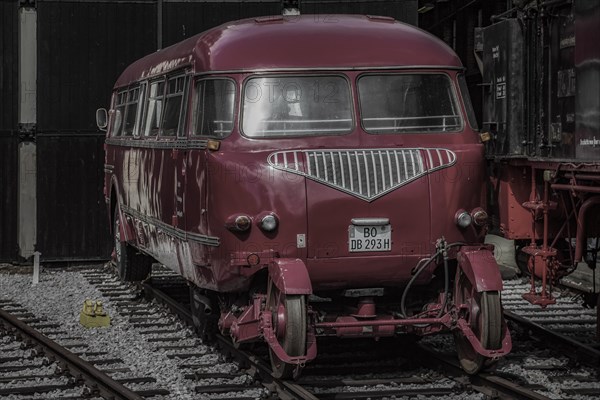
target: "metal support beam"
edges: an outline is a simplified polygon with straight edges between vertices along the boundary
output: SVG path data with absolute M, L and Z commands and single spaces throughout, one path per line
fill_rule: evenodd
M 37 118 L 37 14 L 35 8 L 35 2 L 27 1 L 21 3 L 22 7 L 19 10 L 19 132 L 21 140 L 19 147 L 19 177 L 18 200 L 18 229 L 19 255 L 26 259 L 32 256 L 35 250 L 37 225 L 36 166 L 36 152 L 35 137 Z
M 158 50 L 162 49 L 163 41 L 163 0 L 157 0 L 157 50 Z

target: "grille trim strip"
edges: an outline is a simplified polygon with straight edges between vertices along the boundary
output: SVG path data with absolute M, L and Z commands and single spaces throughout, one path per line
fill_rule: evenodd
M 437 170 L 450 167 L 456 163 L 457 156 L 452 150 L 441 148 L 384 148 L 380 149 L 336 149 L 292 150 L 273 152 L 267 158 L 269 165 L 274 168 L 299 175 L 347 193 L 366 201 L 372 201 L 396 189 Z

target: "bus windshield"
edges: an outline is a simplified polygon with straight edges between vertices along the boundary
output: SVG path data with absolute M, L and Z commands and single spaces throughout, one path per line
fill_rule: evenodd
M 406 133 L 456 132 L 462 129 L 462 120 L 451 80 L 447 75 L 426 73 L 422 74 L 399 74 L 369 75 L 361 77 L 358 82 L 358 86 L 362 125 L 366 132 L 375 134 Z
M 245 85 L 243 107 L 243 133 L 249 137 L 311 136 L 333 134 L 342 134 L 350 132 L 353 126 L 352 107 L 349 84 L 345 78 L 338 76 L 279 76 L 250 78 Z

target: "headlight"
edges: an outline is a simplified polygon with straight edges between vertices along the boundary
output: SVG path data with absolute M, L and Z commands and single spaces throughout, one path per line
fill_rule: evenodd
M 472 218 L 470 214 L 466 211 L 464 209 L 460 209 L 455 215 L 455 222 L 458 227 L 463 228 L 463 229 L 468 227 L 472 222 Z
M 278 224 L 278 219 L 275 215 L 271 213 L 264 216 L 260 219 L 260 221 L 259 225 L 261 229 L 267 232 L 269 232 L 273 231 L 277 228 Z
M 225 225 L 229 230 L 233 231 L 244 232 L 250 229 L 252 223 L 252 219 L 248 215 L 242 214 L 237 214 L 231 216 L 226 219 Z
M 472 210 L 471 215 L 473 222 L 478 226 L 483 226 L 487 224 L 488 222 L 488 215 L 486 211 L 479 207 Z
M 240 231 L 245 231 L 249 229 L 251 225 L 251 219 L 249 216 L 243 215 L 239 215 L 241 216 L 237 216 L 235 220 L 235 224 L 236 228 Z

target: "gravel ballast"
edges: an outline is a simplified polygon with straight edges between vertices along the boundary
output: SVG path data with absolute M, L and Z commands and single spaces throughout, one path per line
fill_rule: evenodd
M 109 298 L 103 296 L 99 290 L 89 283 L 81 273 L 82 269 L 57 270 L 45 269 L 40 275 L 40 282 L 36 285 L 32 285 L 32 276 L 26 268 L 21 268 L 15 274 L 11 268 L 0 268 L 0 299 L 11 300 L 18 303 L 36 316 L 60 324 L 60 330 L 68 333 L 59 335 L 48 335 L 62 345 L 72 343 L 82 343 L 88 345 L 80 352 L 106 352 L 105 358 L 118 358 L 123 360 L 123 364 L 106 365 L 107 369 L 122 367 L 130 368 L 131 372 L 114 374 L 113 378 L 121 378 L 131 376 L 148 376 L 156 379 L 154 386 L 166 389 L 171 393 L 163 399 L 190 399 L 199 397 L 194 391 L 195 382 L 185 379 L 184 374 L 178 366 L 182 360 L 168 357 L 169 352 L 157 351 L 153 345 L 146 340 L 149 335 L 144 335 L 130 324 L 127 317 L 119 314 L 116 307 Z M 102 328 L 86 328 L 79 324 L 79 318 L 85 298 L 103 301 L 105 311 L 111 316 L 111 326 Z M 177 336 L 185 339 L 187 343 L 198 343 L 199 350 L 205 348 L 189 329 L 176 320 L 168 317 L 164 320 L 172 323 L 177 330 Z M 72 352 L 79 349 L 72 347 Z M 60 340 L 65 337 L 69 339 Z

